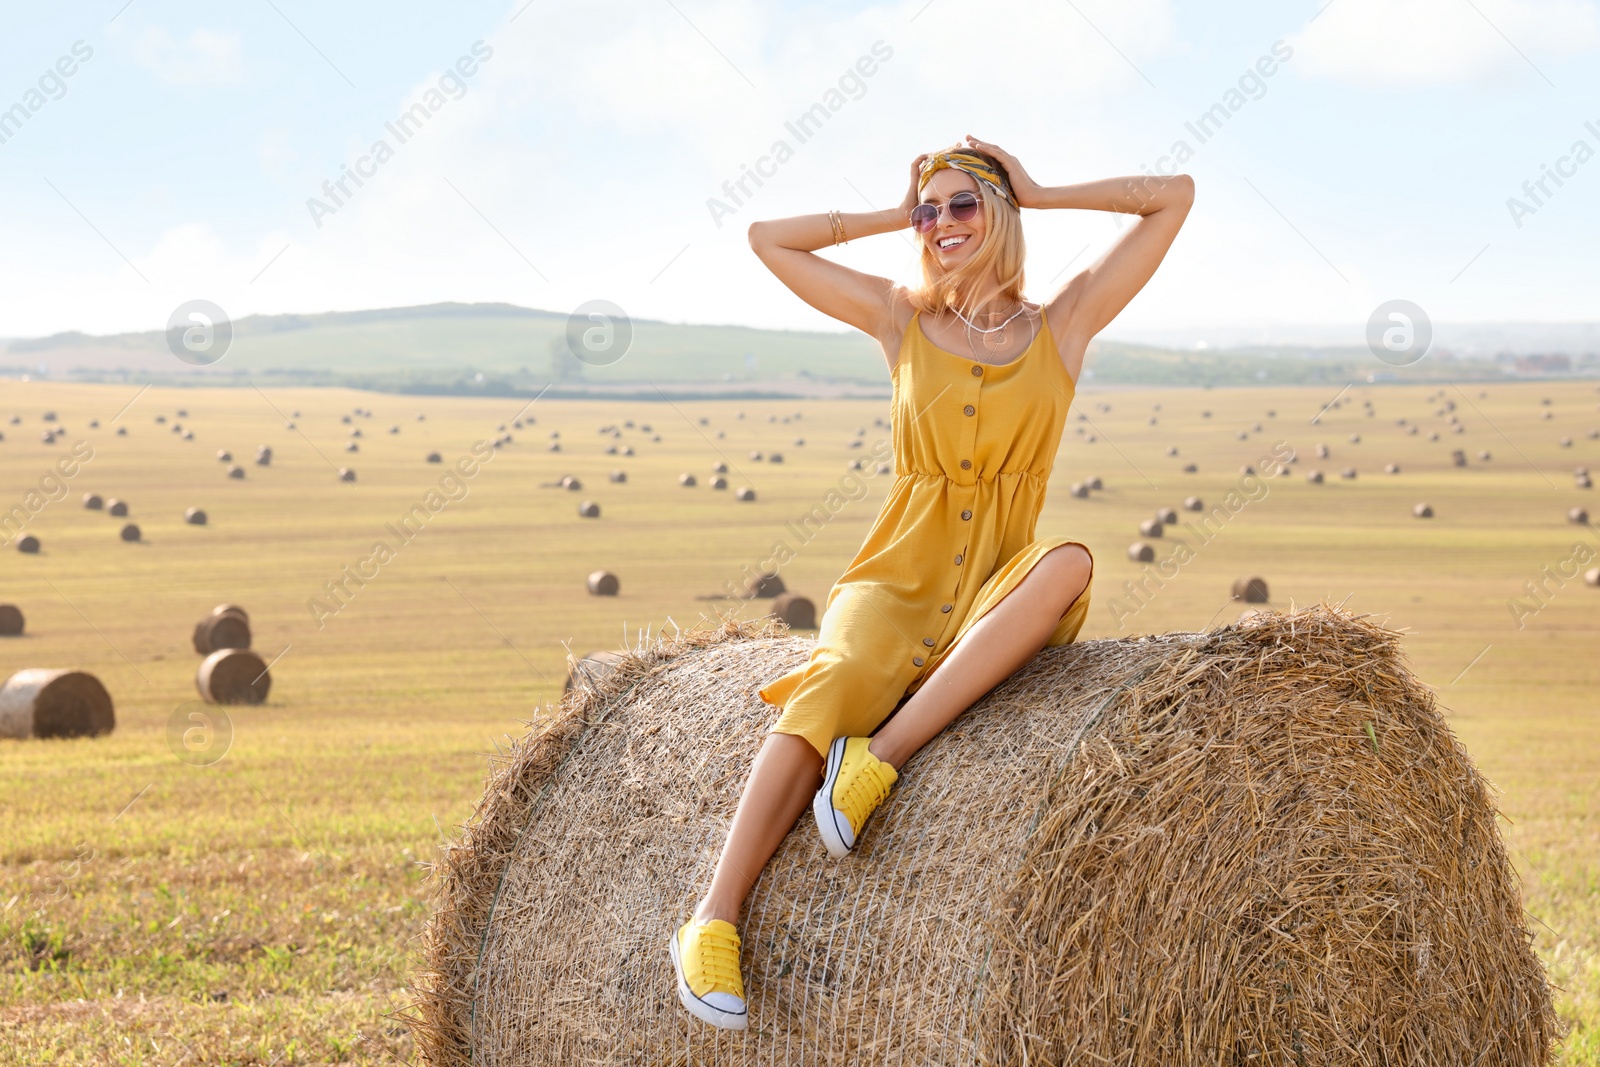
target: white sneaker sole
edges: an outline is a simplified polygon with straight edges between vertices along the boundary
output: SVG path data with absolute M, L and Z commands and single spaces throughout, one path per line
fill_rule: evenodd
M 711 1025 L 724 1029 L 743 1030 L 747 1028 L 747 1012 L 736 1013 L 725 1011 L 705 1002 L 693 994 L 686 981 L 680 958 L 677 931 L 669 937 L 669 950 L 674 967 L 679 998 L 686 1010 L 695 1017 Z
M 841 769 L 847 739 L 842 737 L 834 740 L 831 744 L 826 762 L 824 780 L 813 801 L 813 814 L 821 837 L 829 853 L 835 858 L 845 858 L 853 851 L 853 844 L 848 842 L 845 835 L 850 832 L 848 820 L 834 808 L 831 802 L 832 790 Z

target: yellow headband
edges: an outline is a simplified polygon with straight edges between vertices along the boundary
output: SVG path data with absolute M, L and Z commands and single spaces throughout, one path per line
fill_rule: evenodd
M 980 157 L 970 153 L 963 152 L 941 153 L 934 153 L 923 163 L 918 184 L 919 194 L 937 171 L 948 168 L 959 169 L 996 190 L 1014 208 L 1019 207 L 1018 201 L 1005 180 L 996 169 Z

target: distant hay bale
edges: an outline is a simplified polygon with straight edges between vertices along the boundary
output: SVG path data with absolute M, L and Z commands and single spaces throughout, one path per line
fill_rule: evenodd
M 892 472 L 892 466 L 887 463 L 879 463 L 876 469 L 876 473 L 881 474 L 888 474 Z
M 781 620 L 791 629 L 816 629 L 816 613 L 814 603 L 808 598 L 792 592 L 785 592 L 774 599 L 770 614 Z
M 697 484 L 697 478 L 691 473 L 684 473 L 680 474 L 678 481 L 681 487 L 695 487 Z
M 41 548 L 41 544 L 39 540 L 36 536 L 30 534 L 23 536 L 16 541 L 16 547 L 19 552 L 27 554 L 37 554 Z
M 1399 474 L 1401 469 L 1398 464 L 1391 462 L 1384 467 L 1385 472 L 1389 474 Z
M 580 503 L 578 510 L 579 517 L 588 518 L 596 518 L 600 517 L 601 511 L 600 506 L 595 502 L 586 500 Z
M 1144 542 L 1133 542 L 1127 549 L 1128 558 L 1135 562 L 1152 562 L 1155 558 L 1155 552 L 1152 546 Z
M 712 466 L 713 473 L 722 474 L 726 474 L 728 470 L 728 466 L 725 462 L 719 461 Z
M 106 509 L 107 514 L 113 517 L 126 517 L 129 512 L 129 507 L 127 503 L 117 498 L 111 498 L 106 505 Z
M 572 491 L 578 491 L 582 489 L 582 481 L 573 475 L 564 475 L 559 483 L 562 488 Z
M 82 499 L 82 504 L 85 509 L 92 510 L 101 510 L 104 505 L 103 500 L 98 494 L 90 493 L 85 493 Z
M 1600 587 L 1600 567 L 1589 569 L 1584 575 L 1585 581 L 1588 585 L 1593 586 Z
M 359 451 L 359 445 L 354 441 L 350 441 L 345 445 L 344 450 L 353 453 Z
M 12 604 L 0 604 L 0 636 L 20 636 L 25 631 L 25 618 L 20 608 Z
M 198 621 L 193 630 L 192 643 L 196 653 L 205 656 L 223 649 L 249 649 L 252 643 L 252 634 L 248 618 L 244 611 L 229 605 L 219 605 L 211 614 Z
M 1266 603 L 1270 601 L 1268 584 L 1265 579 L 1259 577 L 1237 578 L 1233 583 L 1231 593 L 1232 599 L 1255 604 Z
M 1468 463 L 1467 457 L 1464 451 L 1458 449 L 1451 452 L 1451 459 L 1454 466 L 1459 467 L 1465 467 Z
M 620 589 L 620 579 L 613 573 L 605 570 L 597 570 L 588 574 L 587 585 L 589 593 L 596 596 L 617 596 Z
M 780 453 L 775 452 L 768 455 L 767 462 L 774 464 L 780 464 L 784 462 L 784 456 Z
M 574 660 L 569 657 L 569 668 L 563 689 L 563 693 L 569 692 L 575 688 L 586 683 L 591 686 L 596 685 L 616 668 L 626 657 L 626 653 L 612 650 L 602 650 L 589 653 L 580 659 Z
M 763 454 L 758 450 L 752 450 L 749 454 L 749 458 L 753 461 L 761 461 L 763 458 Z
M 233 458 L 231 452 L 224 450 L 218 450 L 216 457 L 219 462 L 227 463 L 231 463 Z
M 1414 517 L 1424 519 L 1431 519 L 1434 515 L 1433 509 L 1427 503 L 1418 503 L 1413 507 L 1412 512 Z
M 1087 486 L 1080 482 L 1073 482 L 1069 489 L 1069 495 L 1075 498 L 1087 498 L 1091 495 Z
M 1577 524 L 1588 524 L 1589 520 L 1588 512 L 1583 507 L 1572 507 L 1568 513 L 1568 521 Z
M 728 485 L 727 479 L 719 475 L 713 478 L 708 485 L 714 490 L 725 490 Z
M 254 705 L 264 703 L 270 691 L 271 678 L 266 662 L 249 649 L 226 648 L 211 652 L 199 666 L 196 676 L 196 686 L 203 699 L 214 704 L 243 704 Z
M 545 713 L 494 769 L 461 839 L 441 851 L 408 1014 L 420 1061 L 430 1067 L 510 1067 L 523 1064 L 950 1065 L 1470 1064 L 1529 1067 L 1546 1063 L 1562 1033 L 1488 789 L 1429 690 L 1408 671 L 1400 635 L 1333 608 L 1266 614 L 1209 632 L 1081 642 L 1043 650 L 916 754 L 849 859 L 830 860 L 805 817 L 762 873 L 740 923 L 751 1029 L 720 1032 L 687 1016 L 674 995 L 666 941 L 702 893 L 771 714 L 754 693 L 762 681 L 806 664 L 815 643 L 769 624 L 725 624 L 631 651 Z
M 1158 509 L 1154 517 L 1159 522 L 1165 525 L 1172 525 L 1178 523 L 1178 515 L 1176 510 L 1169 507 Z
M 227 476 L 232 479 L 243 479 L 245 476 L 245 470 L 240 466 L 234 465 L 229 468 L 227 472 Z
M 1306 481 L 1311 484 L 1321 484 L 1324 480 L 1324 474 L 1319 470 L 1310 470 L 1306 476 Z
M 1186 464 L 1181 468 L 1183 473 L 1198 473 L 1198 468 L 1197 464 L 1191 462 Z
M 1089 489 L 1096 491 L 1100 491 L 1104 488 L 1102 478 L 1096 475 L 1088 478 L 1085 482 Z
M 778 597 L 786 592 L 786 586 L 780 575 L 774 571 L 769 571 L 750 576 L 746 581 L 742 596 L 747 599 L 769 599 Z
M 1139 533 L 1143 536 L 1153 538 L 1161 538 L 1164 534 L 1164 525 L 1158 520 L 1151 519 L 1142 521 L 1139 525 Z
M 741 487 L 735 492 L 736 499 L 740 501 L 751 502 L 756 500 L 756 494 L 754 489 L 750 487 Z
M 1588 474 L 1575 476 L 1574 480 L 1576 488 L 1587 489 L 1592 488 L 1592 480 Z
M 1352 480 L 1357 478 L 1357 472 L 1355 468 L 1351 467 L 1346 467 L 1341 469 L 1340 476 L 1345 479 Z
M 617 469 L 611 471 L 609 475 L 610 482 L 620 484 L 627 482 L 627 474 L 625 470 Z
M 425 458 L 425 462 L 433 464 L 442 463 L 442 455 L 438 452 L 429 452 Z
M 354 482 L 356 479 L 356 475 L 353 469 L 345 468 L 338 468 L 338 476 L 341 481 L 348 482 Z
M 1350 443 L 1355 444 L 1360 443 L 1361 438 L 1359 433 L 1352 433 L 1349 438 Z
M 1204 507 L 1203 500 L 1196 496 L 1189 496 L 1184 499 L 1183 506 L 1186 510 L 1193 511 L 1201 511 Z
M 96 736 L 111 732 L 115 726 L 114 706 L 109 693 L 96 677 L 85 672 L 47 669 L 24 669 L 12 674 L 0 690 L 0 737 L 20 739 Z
M 273 450 L 267 446 L 262 446 L 258 448 L 255 461 L 258 466 L 270 466 L 273 458 Z
M 121 540 L 125 542 L 137 542 L 141 540 L 142 533 L 139 526 L 134 523 L 127 523 L 120 528 L 119 535 Z
M 1572 447 L 1573 439 L 1569 436 L 1562 436 L 1559 441 L 1560 447 L 1567 448 Z
M 1316 458 L 1325 459 L 1329 458 L 1330 453 L 1326 444 L 1319 443 L 1315 447 Z

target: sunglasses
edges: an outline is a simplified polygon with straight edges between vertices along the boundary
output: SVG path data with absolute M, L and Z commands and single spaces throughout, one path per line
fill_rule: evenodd
M 970 191 L 959 191 L 943 204 L 948 207 L 952 219 L 958 222 L 967 222 L 972 220 L 977 214 L 982 198 Z M 927 233 L 937 225 L 941 212 L 940 203 L 918 203 L 910 212 L 910 223 L 917 233 Z

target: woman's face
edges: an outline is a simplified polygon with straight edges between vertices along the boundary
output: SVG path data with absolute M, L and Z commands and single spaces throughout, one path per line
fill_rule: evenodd
M 951 196 L 963 191 L 971 192 L 982 198 L 986 194 L 978 181 L 965 172 L 953 167 L 947 167 L 936 172 L 922 190 L 918 200 L 939 207 L 939 217 L 934 227 L 920 236 L 944 268 L 952 269 L 975 254 L 985 235 L 986 221 L 982 205 L 973 218 L 965 222 L 956 221 L 946 205 Z

